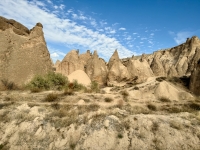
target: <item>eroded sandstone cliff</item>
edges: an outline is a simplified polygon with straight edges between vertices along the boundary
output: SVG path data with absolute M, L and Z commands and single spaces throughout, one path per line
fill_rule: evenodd
M 19 85 L 23 84 L 29 81 L 34 75 L 39 74 L 44 74 L 52 69 L 52 65 L 49 52 L 48 51 L 44 37 L 42 28 L 43 28 L 41 23 L 37 23 L 35 27 L 30 30 L 21 24 L 13 20 L 9 20 L 0 16 L 0 80 L 7 79 Z

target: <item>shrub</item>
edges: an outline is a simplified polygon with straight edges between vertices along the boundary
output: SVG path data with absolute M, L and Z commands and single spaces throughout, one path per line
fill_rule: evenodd
M 68 84 L 68 86 L 71 90 L 72 89 L 76 91 L 79 91 L 85 89 L 85 86 L 81 84 L 79 84 L 77 80 L 72 81 L 74 82 Z
M 156 106 L 152 104 L 147 104 L 148 109 L 155 111 L 157 110 Z
M 124 138 L 122 137 L 124 136 L 120 133 L 119 132 L 117 137 L 120 139 Z
M 52 72 L 49 72 L 49 73 L 43 76 L 39 75 L 37 75 L 32 79 L 28 85 L 29 88 L 33 91 L 35 90 L 33 89 L 47 90 L 51 89 L 55 89 L 60 90 L 67 85 L 68 81 L 66 77 L 61 74 Z
M 112 102 L 114 100 L 111 98 L 107 97 L 103 100 L 105 100 L 105 102 Z
M 74 95 L 74 90 L 73 89 L 65 88 L 64 93 L 64 95 Z
M 3 85 L 6 90 L 13 90 L 17 89 L 17 87 L 14 82 L 10 81 L 7 80 L 9 79 L 2 79 L 1 81 Z
M 152 127 L 152 131 L 154 132 L 158 131 L 159 127 L 159 126 L 158 122 L 153 122 Z
M 96 81 L 92 81 L 90 87 L 91 85 L 91 90 L 94 92 L 99 93 L 100 92 L 99 85 Z
M 169 98 L 165 97 L 161 97 L 158 99 L 162 102 L 171 102 L 171 100 Z
M 41 89 L 37 87 L 34 87 L 30 89 L 32 93 L 37 93 L 43 91 Z
M 161 82 L 164 80 L 166 80 L 166 77 L 158 77 L 157 76 L 156 81 Z
M 58 99 L 58 94 L 54 93 L 49 93 L 51 94 L 48 94 L 44 101 L 51 102 L 53 102 Z
M 123 91 L 121 91 L 122 96 L 125 98 L 129 96 L 129 93 L 125 90 Z
M 60 109 L 60 104 L 56 103 L 54 103 L 50 105 L 52 106 L 51 107 L 57 110 Z
M 136 86 L 132 89 L 135 90 L 139 90 L 139 87 Z
M 61 74 L 52 72 L 48 73 L 46 77 L 50 84 L 50 87 L 56 87 L 56 89 L 60 89 L 59 90 L 63 87 L 68 83 L 67 78 Z
M 200 111 L 200 104 L 195 103 L 191 103 L 190 105 L 189 103 L 189 107 L 194 110 Z
M 91 104 L 87 106 L 87 109 L 90 111 L 97 111 L 100 107 L 100 105 L 93 103 L 95 104 Z

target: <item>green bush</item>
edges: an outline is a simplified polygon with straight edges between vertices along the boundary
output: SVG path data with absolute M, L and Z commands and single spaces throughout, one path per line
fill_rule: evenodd
M 55 89 L 60 90 L 64 88 L 68 83 L 67 77 L 63 76 L 62 74 L 51 72 L 49 72 L 49 73 L 43 76 L 39 75 L 37 75 L 32 79 L 28 85 L 28 86 L 31 90 L 33 92 L 39 92 L 40 90 L 44 90 Z
M 85 88 L 85 86 L 81 84 L 79 84 L 77 80 L 72 81 L 74 82 L 68 84 L 69 89 L 73 89 L 74 91 L 78 91 L 86 89 Z
M 93 93 L 94 92 L 99 93 L 100 92 L 99 85 L 96 81 L 92 81 L 90 86 Z

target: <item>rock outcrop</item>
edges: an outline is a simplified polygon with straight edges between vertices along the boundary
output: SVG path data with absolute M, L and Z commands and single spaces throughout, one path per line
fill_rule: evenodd
M 35 27 L 30 30 L 21 24 L 13 20 L 9 20 L 0 16 L 0 72 L 0 80 L 7 79 L 19 85 L 23 84 L 29 81 L 34 75 L 39 74 L 44 74 L 52 70 L 52 65 L 50 57 L 43 34 L 42 25 L 38 22 Z
M 102 59 L 98 57 L 97 51 L 94 51 L 93 55 L 92 56 L 88 61 L 85 67 L 85 71 L 91 80 L 92 81 L 96 81 L 100 84 L 102 85 L 106 84 L 107 80 L 107 71 L 108 73 L 107 69 L 106 62 Z
M 152 77 L 153 75 L 153 73 L 148 63 L 144 58 L 144 60 L 142 59 L 139 60 L 139 59 L 136 60 L 132 59 L 130 60 L 129 61 L 127 68 L 130 74 L 132 81 L 134 81 L 134 83 L 140 83 L 146 81 L 146 80 L 148 77 Z
M 69 81 L 72 82 L 75 80 L 79 83 L 84 85 L 85 86 L 89 86 L 91 83 L 91 81 L 87 74 L 83 71 L 81 70 L 77 70 L 71 73 L 71 74 L 67 76 Z
M 191 75 L 190 84 L 190 90 L 195 94 L 199 96 L 200 96 L 200 48 L 197 48 L 196 51 L 196 53 L 195 53 L 193 61 L 194 61 L 194 68 Z
M 117 82 L 125 81 L 129 79 L 130 79 L 130 77 L 129 73 L 127 69 L 128 68 L 124 66 L 119 58 L 119 56 L 117 50 L 116 50 L 110 59 L 108 63 L 108 76 L 107 81 L 108 79 L 107 84 L 110 85 L 108 84 L 113 84 Z
M 91 58 L 91 54 L 90 51 L 87 51 L 87 53 L 79 55 L 79 51 L 77 50 L 73 50 L 69 52 L 60 63 L 56 68 L 56 72 L 57 72 L 61 73 L 66 76 L 77 70 L 81 70 L 85 71 L 85 65 L 86 65 L 88 60 Z
M 159 84 L 157 88 L 156 87 L 154 94 L 155 92 L 155 96 L 159 99 L 162 98 L 166 98 L 173 101 L 176 100 L 174 101 L 183 100 L 192 100 L 193 98 L 194 97 L 190 94 L 180 89 L 179 89 L 172 84 L 165 81 L 164 81 L 160 83 Z
M 154 75 L 159 76 L 189 76 L 194 68 L 194 64 L 192 64 L 192 63 L 196 48 L 200 47 L 200 40 L 198 39 L 199 38 L 195 36 L 189 39 L 189 37 L 186 42 L 182 44 L 172 48 L 163 50 L 161 51 L 154 52 L 153 54 L 148 56 L 145 58 L 149 63 L 153 72 L 154 72 Z

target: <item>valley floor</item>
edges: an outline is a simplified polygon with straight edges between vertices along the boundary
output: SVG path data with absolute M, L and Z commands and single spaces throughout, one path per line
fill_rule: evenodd
M 156 98 L 154 91 L 160 83 L 154 80 L 150 80 L 147 82 L 136 86 L 108 87 L 103 88 L 100 93 L 91 93 L 77 92 L 73 95 L 64 95 L 62 91 L 46 91 L 38 93 L 32 93 L 29 91 L 0 91 L 0 149 L 23 150 L 66 150 L 70 149 L 83 150 L 123 150 L 127 149 L 132 150 L 142 150 L 146 149 L 153 150 L 179 150 L 200 149 L 200 99 L 196 98 L 177 100 L 162 97 L 161 99 Z M 48 100 L 47 97 L 49 94 L 56 95 L 55 99 Z

